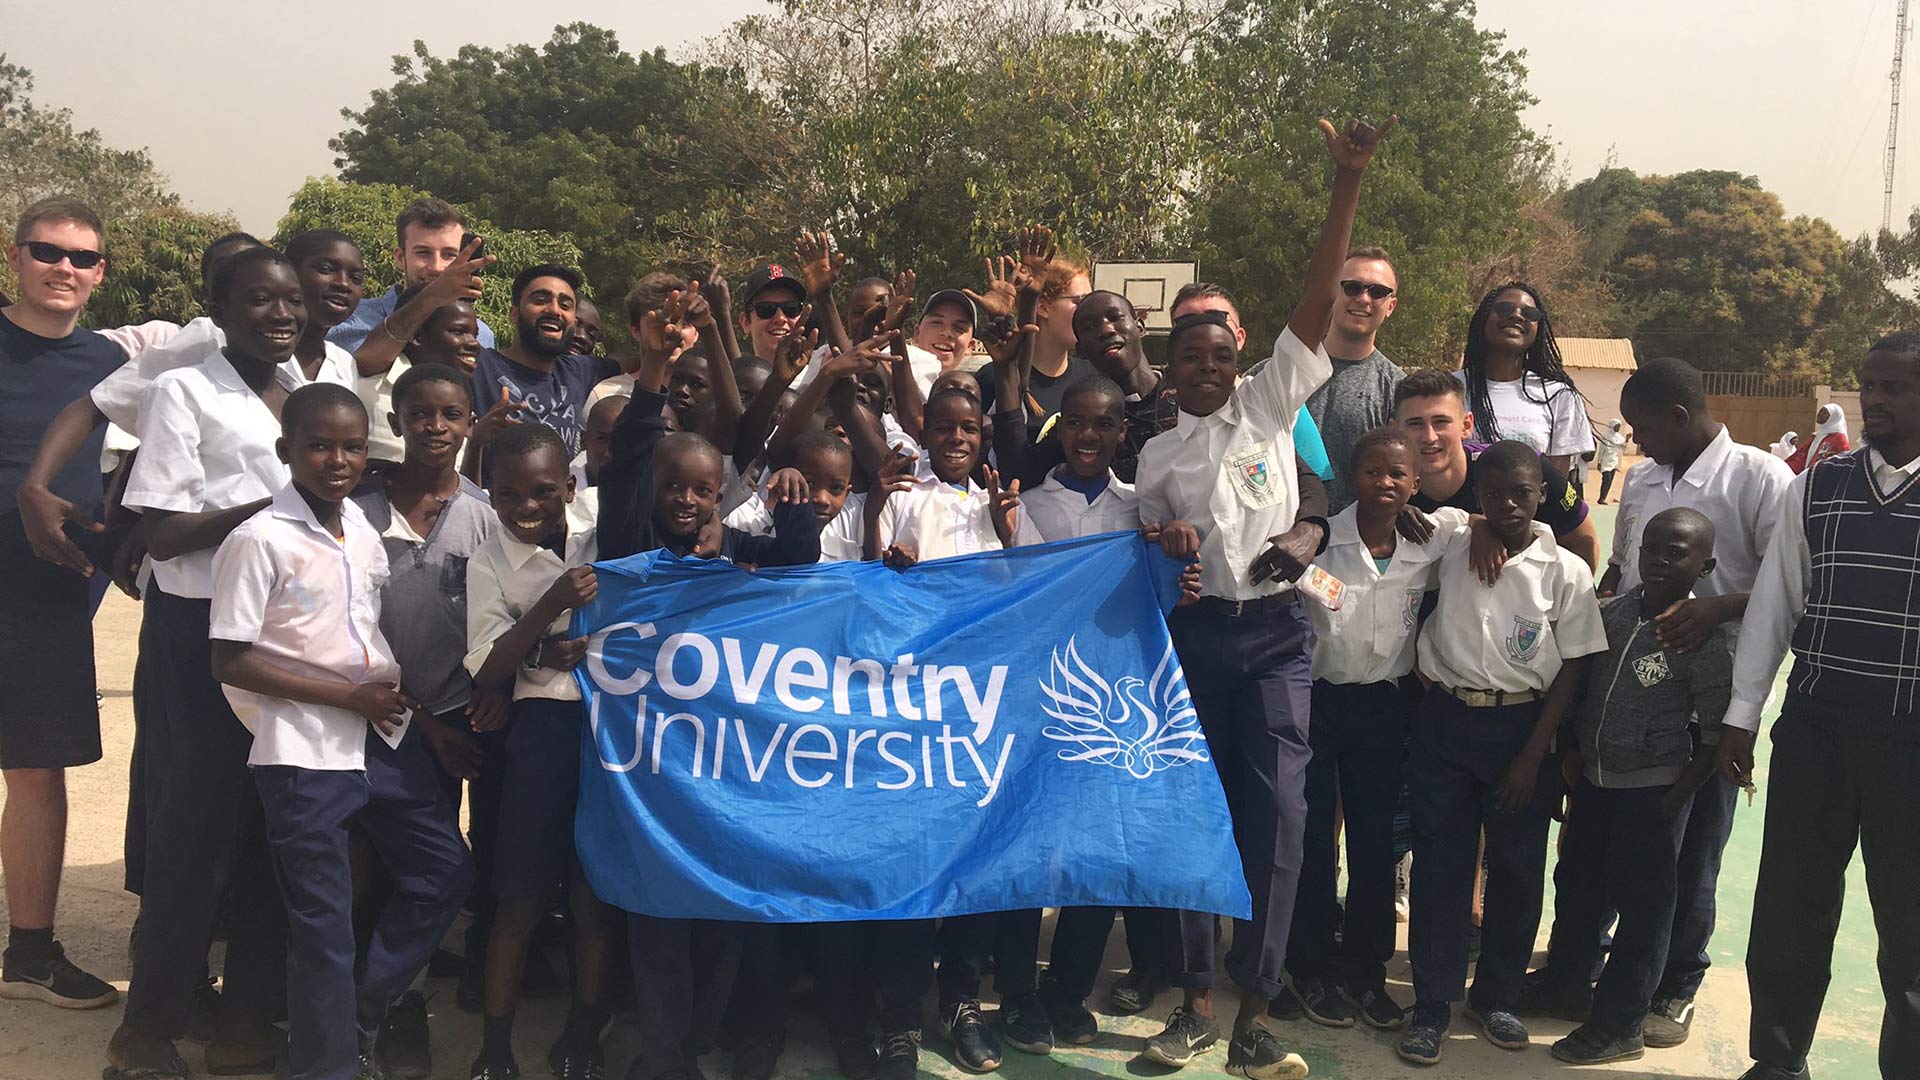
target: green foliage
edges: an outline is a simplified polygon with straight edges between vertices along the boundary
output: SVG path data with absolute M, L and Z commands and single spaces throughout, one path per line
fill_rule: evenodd
M 205 248 L 217 238 L 239 228 L 230 216 L 203 214 L 168 205 L 131 217 L 108 218 L 109 271 L 89 302 L 86 322 L 93 327 L 113 327 L 155 320 L 184 323 L 202 314 L 200 260 Z
M 272 241 L 282 247 L 296 232 L 326 227 L 346 233 L 360 246 L 367 269 L 366 295 L 372 298 L 401 283 L 401 272 L 393 254 L 397 246 L 395 219 L 413 199 L 426 196 L 428 192 L 393 184 L 358 184 L 329 179 L 310 179 L 296 193 Z M 469 211 L 469 229 L 486 239 L 488 253 L 499 260 L 489 273 L 484 294 L 478 306 L 482 318 L 505 340 L 513 330 L 510 290 L 514 275 L 528 266 L 549 262 L 577 266 L 583 261 L 580 248 L 570 237 L 533 230 L 501 229 Z

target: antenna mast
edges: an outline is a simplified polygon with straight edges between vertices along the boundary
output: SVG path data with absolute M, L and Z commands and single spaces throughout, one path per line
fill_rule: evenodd
M 1890 231 L 1894 194 L 1894 184 L 1896 172 L 1897 136 L 1903 69 L 1904 46 L 1908 35 L 1908 17 L 1909 0 L 1899 0 L 1896 15 L 1896 36 L 1892 67 L 1890 75 L 1891 91 L 1890 117 L 1885 147 L 1883 168 L 1884 182 L 1882 231 Z

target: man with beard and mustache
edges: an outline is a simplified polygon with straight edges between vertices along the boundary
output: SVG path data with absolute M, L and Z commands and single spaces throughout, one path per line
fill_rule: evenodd
M 515 326 L 512 343 L 505 350 L 486 348 L 477 356 L 473 373 L 473 394 L 477 409 L 486 413 L 481 422 L 496 431 L 503 422 L 535 422 L 552 427 L 565 443 L 569 456 L 576 453 L 590 393 L 598 382 L 624 372 L 620 363 L 610 358 L 569 354 L 583 279 L 576 269 L 552 264 L 539 264 L 523 270 L 515 279 L 511 295 Z M 482 441 L 476 428 L 475 441 Z

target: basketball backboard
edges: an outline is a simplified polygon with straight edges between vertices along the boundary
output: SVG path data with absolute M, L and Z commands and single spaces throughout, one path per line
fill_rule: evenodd
M 1115 292 L 1127 297 L 1141 313 L 1144 325 L 1149 332 L 1165 332 L 1172 327 L 1168 310 L 1179 290 L 1197 280 L 1197 264 L 1193 262 L 1102 262 L 1093 267 L 1093 284 L 1095 288 Z

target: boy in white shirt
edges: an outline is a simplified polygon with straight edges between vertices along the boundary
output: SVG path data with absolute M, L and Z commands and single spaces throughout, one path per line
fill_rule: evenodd
M 1338 273 L 1350 240 L 1363 173 L 1391 119 L 1378 129 L 1356 121 L 1344 134 L 1320 120 L 1336 170 L 1327 215 L 1307 268 L 1305 290 L 1274 347 L 1273 359 L 1255 376 L 1239 382 L 1238 339 L 1222 312 L 1195 313 L 1176 321 L 1169 337 L 1167 374 L 1181 409 L 1176 426 L 1143 446 L 1136 478 L 1142 517 L 1171 558 L 1202 561 L 1202 598 L 1169 618 L 1172 637 L 1233 816 L 1252 902 L 1250 921 L 1239 928 L 1232 960 L 1242 997 L 1229 1045 L 1227 1071 L 1256 1080 L 1304 1077 L 1308 1067 L 1264 1026 L 1269 1001 L 1282 990 L 1286 943 L 1298 881 L 1304 823 L 1312 631 L 1290 583 L 1314 557 L 1321 537 L 1289 532 L 1299 502 L 1292 429 L 1300 407 L 1332 371 L 1320 343 L 1331 316 Z M 1214 1016 L 1215 916 L 1204 912 L 1178 912 L 1182 1001 L 1145 1053 L 1162 1064 L 1180 1068 L 1220 1040 Z
M 376 1036 L 390 1003 L 420 973 L 455 916 L 471 880 L 471 861 L 432 765 L 424 756 L 369 753 L 369 739 L 398 740 L 418 703 L 398 688 L 399 668 L 379 627 L 380 587 L 389 570 L 379 535 L 348 497 L 364 469 L 368 418 L 352 390 L 329 383 L 296 390 L 283 407 L 280 452 L 293 477 L 266 508 L 230 534 L 215 554 L 211 666 L 242 724 L 255 736 L 248 760 L 264 811 L 289 921 L 289 1076 L 302 1080 L 368 1074 Z M 370 842 L 394 880 L 393 893 L 381 907 L 357 981 L 350 825 Z
M 470 1071 L 473 1080 L 499 1080 L 519 1074 L 511 1050 L 512 1024 L 528 947 L 546 895 L 566 880 L 575 929 L 573 1002 L 561 1035 L 547 1055 L 557 1076 L 584 1076 L 601 1067 L 599 1036 L 609 1014 L 602 995 L 608 961 L 607 916 L 574 858 L 573 824 L 578 792 L 581 728 L 586 720 L 572 670 L 585 655 L 586 639 L 567 637 L 569 613 L 595 596 L 595 531 L 568 532 L 565 508 L 575 495 L 566 446 L 554 429 L 530 421 L 503 429 L 488 449 L 493 474 L 490 496 L 502 527 L 467 564 L 469 669 L 477 691 L 512 689 L 512 702 L 500 745 L 499 810 L 493 862 L 494 922 L 488 942 L 482 1048 Z
M 1351 1027 L 1357 1017 L 1377 1030 L 1395 1030 L 1405 1021 L 1405 1011 L 1385 991 L 1386 964 L 1396 949 L 1394 821 L 1412 704 L 1399 681 L 1412 670 L 1421 600 L 1436 583 L 1437 558 L 1468 515 L 1450 507 L 1436 513 L 1436 534 L 1423 544 L 1405 541 L 1397 532 L 1397 520 L 1418 485 L 1417 449 L 1402 428 L 1383 426 L 1356 439 L 1346 475 L 1351 503 L 1330 521 L 1327 547 L 1314 562 L 1344 584 L 1338 611 L 1316 602 L 1304 605 L 1315 629 L 1309 763 L 1306 773 L 1307 818 L 1301 879 L 1288 944 L 1287 970 L 1301 1008 L 1310 1019 L 1325 1026 Z M 1349 881 L 1341 942 L 1335 943 L 1337 866 L 1335 822 L 1343 807 Z
M 808 501 L 820 529 L 820 562 L 861 561 L 863 554 L 865 493 L 851 493 L 852 450 L 844 441 L 826 431 L 811 431 L 794 441 L 791 452 L 792 467 L 806 482 Z M 770 490 L 761 498 L 750 499 L 726 517 L 724 526 L 752 535 L 770 537 L 776 532 L 771 506 L 777 505 L 778 493 Z
M 1541 495 L 1540 457 L 1528 444 L 1504 440 L 1481 454 L 1475 483 L 1487 524 L 1505 546 L 1508 556 L 1495 586 L 1484 586 L 1470 562 L 1467 531 L 1456 534 L 1440 557 L 1438 603 L 1418 641 L 1419 668 L 1432 684 L 1420 707 L 1409 764 L 1411 810 L 1415 829 L 1410 944 L 1417 1001 L 1398 1051 L 1403 1059 L 1422 1066 L 1438 1063 L 1450 1021 L 1451 1003 L 1464 997 L 1473 885 L 1483 827 L 1486 873 L 1484 937 L 1467 1014 L 1481 1025 L 1489 1041 L 1504 1049 L 1525 1049 L 1529 1033 L 1514 1013 L 1540 917 L 1551 795 L 1556 790 L 1546 753 L 1571 703 L 1581 666 L 1570 661 L 1608 649 L 1589 568 L 1533 520 Z
M 1022 511 L 1016 542 L 1023 545 L 1140 528 L 1140 502 L 1133 486 L 1115 477 L 1110 466 L 1127 432 L 1124 390 L 1103 375 L 1088 375 L 1076 381 L 1064 393 L 1054 435 L 1061 443 L 1066 462 L 1050 472 L 1042 483 L 1021 496 Z
M 889 564 L 900 568 L 922 561 L 1003 549 L 1013 541 L 1012 521 L 998 513 L 1017 504 L 1017 489 L 1002 493 L 990 469 L 988 487 L 972 479 L 984 456 L 983 415 L 979 399 L 956 388 L 937 391 L 926 404 L 923 448 L 928 467 L 901 490 L 889 492 L 876 485 L 866 501 L 867 529 L 864 545 L 867 559 L 885 557 Z

